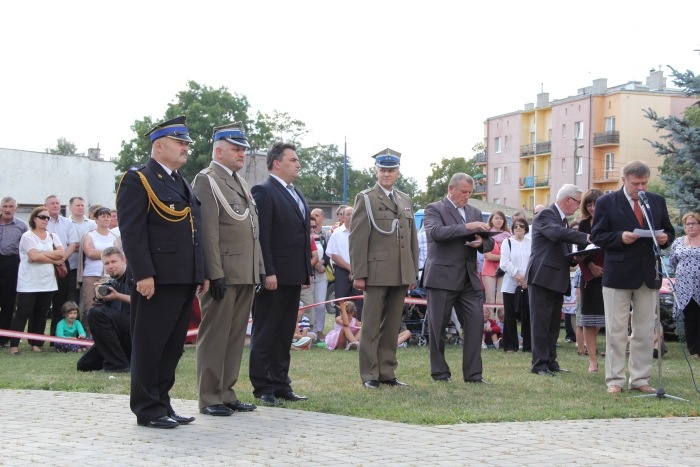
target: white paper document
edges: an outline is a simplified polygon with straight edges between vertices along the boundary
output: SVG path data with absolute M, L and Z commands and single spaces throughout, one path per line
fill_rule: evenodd
M 644 237 L 651 238 L 652 236 L 652 230 L 636 229 L 632 232 L 640 237 Z M 664 233 L 663 229 L 661 229 L 653 232 L 654 237 L 663 233 Z

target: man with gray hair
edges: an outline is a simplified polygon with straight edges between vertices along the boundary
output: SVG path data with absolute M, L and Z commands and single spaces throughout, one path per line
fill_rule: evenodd
M 17 205 L 15 198 L 8 196 L 3 198 L 0 204 L 1 211 L 0 216 L 0 329 L 10 329 L 15 308 L 17 293 L 18 270 L 20 262 L 19 251 L 19 243 L 23 234 L 29 230 L 26 223 L 15 216 Z M 0 347 L 4 347 L 10 340 L 6 337 L 0 337 Z
M 484 234 L 490 227 L 483 221 L 481 210 L 467 204 L 473 190 L 474 180 L 464 173 L 456 173 L 450 179 L 447 196 L 442 200 L 426 205 L 424 223 L 428 246 L 423 281 L 428 293 L 428 310 L 431 376 L 435 381 L 451 382 L 451 373 L 444 356 L 446 337 L 445 329 L 449 321 L 453 306 L 463 326 L 464 336 L 462 369 L 464 381 L 471 383 L 487 383 L 482 376 L 481 339 L 483 328 L 483 289 L 476 267 L 477 251 L 484 253 L 493 250 L 494 240 Z
M 556 372 L 570 372 L 558 366 L 556 344 L 559 336 L 563 297 L 570 294 L 570 266 L 577 264 L 566 255 L 571 252 L 571 243 L 584 244 L 588 242 L 588 234 L 570 229 L 566 218 L 575 213 L 581 203 L 582 191 L 578 186 L 565 183 L 558 192 L 555 203 L 541 210 L 533 221 L 533 230 L 531 256 L 525 273 L 528 284 L 532 342 L 532 363 L 531 372 L 539 375 L 554 376 Z
M 633 231 L 640 229 L 662 233 L 655 234 L 659 247 L 665 248 L 673 243 L 675 235 L 674 229 L 670 221 L 664 196 L 646 192 L 650 171 L 649 165 L 639 161 L 631 161 L 622 168 L 623 187 L 619 190 L 600 197 L 597 201 L 591 236 L 594 243 L 606 250 L 603 279 L 603 297 L 605 308 L 606 340 L 606 363 L 605 367 L 607 392 L 611 394 L 620 393 L 625 383 L 625 367 L 630 301 L 633 309 L 632 330 L 629 346 L 629 389 L 652 395 L 658 391 L 649 385 L 652 363 L 655 315 L 659 302 L 658 293 L 661 283 L 660 270 L 657 265 L 652 238 L 642 238 Z M 640 204 L 640 198 L 646 207 L 652 226 L 644 219 Z

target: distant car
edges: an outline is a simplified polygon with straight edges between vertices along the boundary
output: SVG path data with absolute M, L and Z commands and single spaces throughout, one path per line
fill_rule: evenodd
M 422 227 L 424 215 L 424 209 L 421 209 L 415 212 L 414 216 L 416 223 L 417 228 L 419 229 Z M 484 223 L 486 223 L 491 214 L 490 212 L 482 212 L 482 218 Z M 509 227 L 512 227 L 512 217 L 506 214 L 506 219 L 508 223 Z
M 482 218 L 484 223 L 487 223 L 489 218 L 491 214 L 490 212 L 483 212 L 482 210 Z M 508 215 L 506 215 L 506 219 L 508 223 L 508 225 L 512 230 L 512 226 L 513 220 L 512 222 L 512 217 Z

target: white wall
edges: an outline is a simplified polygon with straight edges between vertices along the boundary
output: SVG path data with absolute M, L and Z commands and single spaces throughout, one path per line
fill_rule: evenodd
M 110 208 L 115 207 L 115 187 L 117 172 L 113 161 L 91 160 L 84 156 L 67 156 L 11 149 L 0 148 L 0 197 L 11 196 L 17 200 L 19 207 L 18 216 L 26 220 L 28 210 L 35 206 L 43 204 L 47 195 L 52 194 L 58 195 L 63 205 L 67 204 L 69 199 L 74 196 L 80 196 L 85 199 L 87 205 L 100 204 Z

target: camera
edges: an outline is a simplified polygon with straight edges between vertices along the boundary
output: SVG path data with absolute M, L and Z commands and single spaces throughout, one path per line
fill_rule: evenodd
M 118 282 L 110 279 L 105 281 L 98 284 L 95 292 L 96 294 L 96 300 L 103 301 L 104 297 L 110 294 L 110 287 L 117 290 L 118 286 Z

